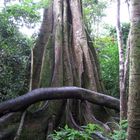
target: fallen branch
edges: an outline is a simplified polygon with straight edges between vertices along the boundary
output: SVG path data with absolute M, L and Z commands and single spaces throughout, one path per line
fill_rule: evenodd
M 82 88 L 76 87 L 59 87 L 57 88 L 41 88 L 33 90 L 27 94 L 17 97 L 14 99 L 9 100 L 1 103 L 0 106 L 0 117 L 8 113 L 13 112 L 17 112 L 25 109 L 32 104 L 36 103 L 36 102 L 45 100 L 66 99 L 77 99 L 86 100 L 94 104 L 101 105 L 109 108 L 114 109 L 119 111 L 119 100 L 113 97 L 106 95 Z

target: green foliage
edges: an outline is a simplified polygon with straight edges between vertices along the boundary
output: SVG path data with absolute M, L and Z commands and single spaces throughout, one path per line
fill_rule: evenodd
M 107 34 L 106 32 L 106 36 L 101 38 L 95 39 L 95 45 L 97 49 L 97 51 L 99 55 L 100 64 L 101 68 L 102 77 L 105 87 L 107 95 L 108 94 L 112 96 L 119 97 L 119 62 L 118 50 L 117 43 L 117 38 L 116 31 L 115 27 L 108 25 L 107 24 L 106 28 L 108 32 Z M 129 30 L 129 23 L 123 23 L 122 25 L 122 29 L 124 45 L 126 45 L 126 41 L 128 36 Z M 109 36 L 111 37 L 108 37 Z M 125 52 L 125 49 L 124 50 Z
M 63 130 L 63 128 L 60 129 L 60 131 L 55 131 L 55 133 L 51 135 L 49 136 L 51 136 L 53 140 L 63 140 L 61 139 L 66 140 L 74 140 L 78 139 L 83 140 L 92 140 L 92 138 L 86 133 L 82 133 L 84 132 L 73 129 L 67 127 L 69 126 L 65 126 Z
M 122 23 L 121 27 L 123 36 L 123 42 L 125 46 L 127 41 L 127 40 L 130 27 L 130 23 Z M 105 25 L 105 28 L 108 33 L 108 35 L 113 37 L 117 40 L 116 28 L 113 26 L 109 25 Z
M 70 128 L 66 125 L 65 127 L 60 129 L 60 131 L 55 131 L 53 135 L 52 133 L 50 136 L 53 140 L 63 140 L 61 139 L 66 140 L 92 140 L 93 138 L 91 137 L 94 132 L 99 132 L 99 130 L 102 134 L 103 130 L 100 126 L 99 126 L 95 124 L 88 124 L 88 125 L 83 127 L 84 129 L 84 131 L 80 131 Z
M 84 129 L 85 127 L 85 131 L 89 134 L 94 133 L 92 132 L 98 131 L 103 132 L 103 128 L 96 124 L 91 124 L 90 122 L 87 126 L 83 126 Z
M 19 30 L 22 26 L 30 28 L 34 27 L 37 22 L 39 22 L 40 16 L 40 9 L 41 9 L 49 5 L 51 1 L 49 0 L 22 0 L 22 1 L 15 4 L 10 3 L 8 2 L 4 8 L 0 11 L 0 64 L 0 95 L 0 101 L 1 101 L 21 95 L 27 92 L 28 91 L 29 77 L 30 69 L 29 71 L 30 61 L 30 50 L 33 45 L 33 41 L 36 39 L 27 38 L 29 37 L 23 35 Z
M 38 22 L 40 18 L 40 16 L 38 4 L 34 3 L 32 0 L 25 0 L 21 2 L 16 4 L 6 6 L 3 10 L 4 11 L 0 14 L 2 14 L 6 15 L 7 19 L 11 22 L 12 22 L 17 25 L 20 26 L 24 26 L 22 25 L 29 27 L 33 27 L 34 25 L 34 23 Z
M 1 72 L 0 77 L 0 101 L 2 101 L 16 96 L 20 95 L 24 93 L 28 90 L 28 77 L 27 79 L 28 75 L 29 77 L 28 72 L 30 52 L 30 43 L 31 41 L 25 37 L 20 33 L 17 30 L 16 32 L 12 32 L 12 35 L 11 33 L 9 38 L 8 35 L 3 37 L 3 32 L 0 32 L 0 38 L 1 36 L 0 45 L 0 74 Z M 1 23 L 0 25 L 1 27 Z M 14 30 L 16 30 L 15 28 Z M 5 32 L 7 32 L 6 30 Z
M 31 28 L 33 28 L 37 22 L 39 22 L 41 16 L 41 12 L 40 10 L 47 7 L 51 2 L 51 0 L 23 0 L 20 2 L 15 3 L 17 4 L 8 4 L 5 8 L 4 6 L 3 12 L 4 16 L 5 14 L 9 20 L 18 26 L 25 26 Z
M 102 37 L 104 38 L 99 38 L 95 40 L 95 45 L 98 55 L 99 55 L 99 59 L 101 68 L 102 79 L 105 86 L 106 91 L 109 95 L 118 97 L 119 89 L 119 83 L 118 79 L 119 73 L 119 62 L 118 49 L 116 41 L 115 42 L 114 38 L 108 37 Z
M 54 132 L 54 133 L 48 136 L 54 140 L 63 140 L 61 139 L 66 140 L 92 140 L 93 138 L 93 133 L 99 133 L 102 138 L 103 135 L 104 139 L 109 140 L 125 140 L 127 136 L 127 132 L 126 132 L 128 125 L 127 120 L 122 120 L 120 123 L 120 125 L 117 124 L 118 128 L 118 130 L 114 130 L 113 133 L 109 134 L 105 134 L 104 129 L 99 126 L 100 125 L 93 124 L 89 124 L 85 126 L 83 126 L 84 130 L 85 131 L 80 131 L 70 128 L 66 125 L 65 127 L 60 129 L 61 130 L 55 131 Z M 95 136 L 94 138 L 96 139 Z
M 119 129 L 118 130 L 114 130 L 112 136 L 110 137 L 114 140 L 126 140 L 127 136 L 127 130 L 128 124 L 127 120 L 123 120 L 120 122 Z
M 19 13 L 14 12 L 20 7 L 14 7 L 14 5 L 7 7 L 0 12 L 0 61 L 0 88 L 0 101 L 2 101 L 22 94 L 27 92 L 28 88 L 29 71 L 30 59 L 30 49 L 32 45 L 33 47 L 33 41 L 20 33 L 18 26 L 17 28 L 18 18 L 13 18 L 18 16 L 22 17 L 26 16 L 22 13 L 17 12 Z M 23 10 L 27 11 L 21 6 Z M 30 20 L 28 22 L 30 25 Z M 27 16 L 26 19 L 29 15 L 25 15 Z
M 105 8 L 106 10 L 107 5 L 107 1 L 105 0 L 101 1 L 91 0 L 83 0 L 83 9 L 84 17 L 84 21 L 86 25 L 86 29 L 87 28 L 89 33 L 92 34 L 90 33 L 94 33 L 94 35 L 95 37 L 97 33 L 98 35 L 98 30 L 100 22 L 101 22 L 103 17 L 106 16 L 104 12 Z

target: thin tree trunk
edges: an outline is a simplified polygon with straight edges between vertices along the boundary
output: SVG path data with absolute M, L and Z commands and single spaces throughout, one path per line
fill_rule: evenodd
M 120 120 L 126 119 L 127 117 L 127 99 L 125 87 L 126 85 L 124 83 L 124 51 L 123 42 L 122 33 L 120 19 L 120 0 L 117 0 L 117 22 L 116 26 L 117 36 L 118 43 L 119 55 L 119 79 L 120 95 Z
M 126 2 L 128 10 L 129 18 L 130 20 L 130 0 L 126 0 L 125 2 Z

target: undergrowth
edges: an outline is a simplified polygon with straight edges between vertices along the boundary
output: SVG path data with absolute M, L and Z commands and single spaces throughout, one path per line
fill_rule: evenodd
M 49 137 L 53 140 L 63 140 L 61 139 L 66 140 L 93 140 L 94 138 L 96 139 L 101 138 L 105 138 L 107 140 L 125 140 L 127 136 L 127 132 L 126 132 L 128 125 L 127 120 L 124 120 L 120 122 L 120 124 L 115 123 L 117 124 L 118 128 L 117 130 L 112 130 L 114 131 L 108 134 L 105 132 L 103 128 L 96 124 L 89 124 L 85 126 L 82 126 L 83 130 L 83 132 L 81 129 L 81 131 L 73 129 L 74 128 L 70 128 L 66 125 L 64 128 L 60 128 L 59 130 L 56 131 L 55 129 L 54 133 L 49 135 Z

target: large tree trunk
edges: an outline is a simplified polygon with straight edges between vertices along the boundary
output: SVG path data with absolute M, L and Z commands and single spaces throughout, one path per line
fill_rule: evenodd
M 44 15 L 38 40 L 33 51 L 33 65 L 32 88 L 34 89 L 42 87 L 51 87 L 74 86 L 81 87 L 99 92 L 103 91 L 101 84 L 101 80 L 99 75 L 99 71 L 98 62 L 95 50 L 89 41 L 85 31 L 84 24 L 82 18 L 82 7 L 81 0 L 53 0 L 52 4 L 49 8 L 44 10 Z M 107 125 L 104 124 L 110 117 L 105 108 L 98 105 L 94 105 L 84 100 L 65 99 L 61 100 L 49 101 L 47 104 L 47 110 L 46 107 L 34 114 L 27 113 L 26 116 L 22 134 L 20 139 L 32 140 L 42 140 L 46 138 L 49 133 L 50 133 L 59 126 L 63 126 L 67 124 L 71 127 L 79 129 L 79 125 L 84 125 L 90 122 L 97 123 L 101 125 L 107 129 Z M 13 130 L 16 130 L 17 125 L 15 125 Z M 36 106 L 39 107 L 38 103 Z
M 33 88 L 43 87 L 47 87 L 54 86 L 52 87 L 65 86 L 72 86 L 72 85 L 89 89 L 100 92 L 102 91 L 101 82 L 100 84 L 99 74 L 97 66 L 97 60 L 96 56 L 95 51 L 90 49 L 87 38 L 83 23 L 82 16 L 81 0 L 74 0 L 76 1 L 70 0 L 71 1 L 66 0 L 62 1 L 63 0 L 54 0 L 52 5 L 52 9 L 50 8 L 47 13 L 49 14 L 44 14 L 44 19 L 42 26 L 42 30 L 45 31 L 44 36 L 39 38 L 38 42 L 39 42 L 36 46 L 34 50 L 34 65 L 33 84 Z M 105 112 L 104 108 L 90 109 L 91 105 L 86 102 L 84 103 L 80 101 L 69 100 L 69 101 L 63 101 L 49 102 L 49 107 L 52 117 L 54 113 L 57 120 L 61 120 L 61 115 L 65 115 L 69 121 L 67 114 L 62 111 L 60 116 L 60 112 L 62 105 L 64 108 L 64 102 L 65 102 L 68 112 L 71 112 L 70 109 L 71 108 L 73 116 L 76 118 L 78 123 L 82 122 L 89 122 L 94 119 L 90 115 L 94 113 L 99 119 L 99 109 Z M 44 45 L 40 46 L 44 37 Z M 80 106 L 84 106 L 82 105 L 86 106 L 80 109 Z M 44 25 L 48 25 L 45 28 Z M 44 55 L 42 52 L 44 49 Z
M 140 1 L 138 0 L 131 0 L 131 29 L 130 54 L 130 69 L 129 86 L 129 93 L 128 110 L 128 140 L 139 140 L 140 138 L 140 60 L 139 62 L 140 56 Z

